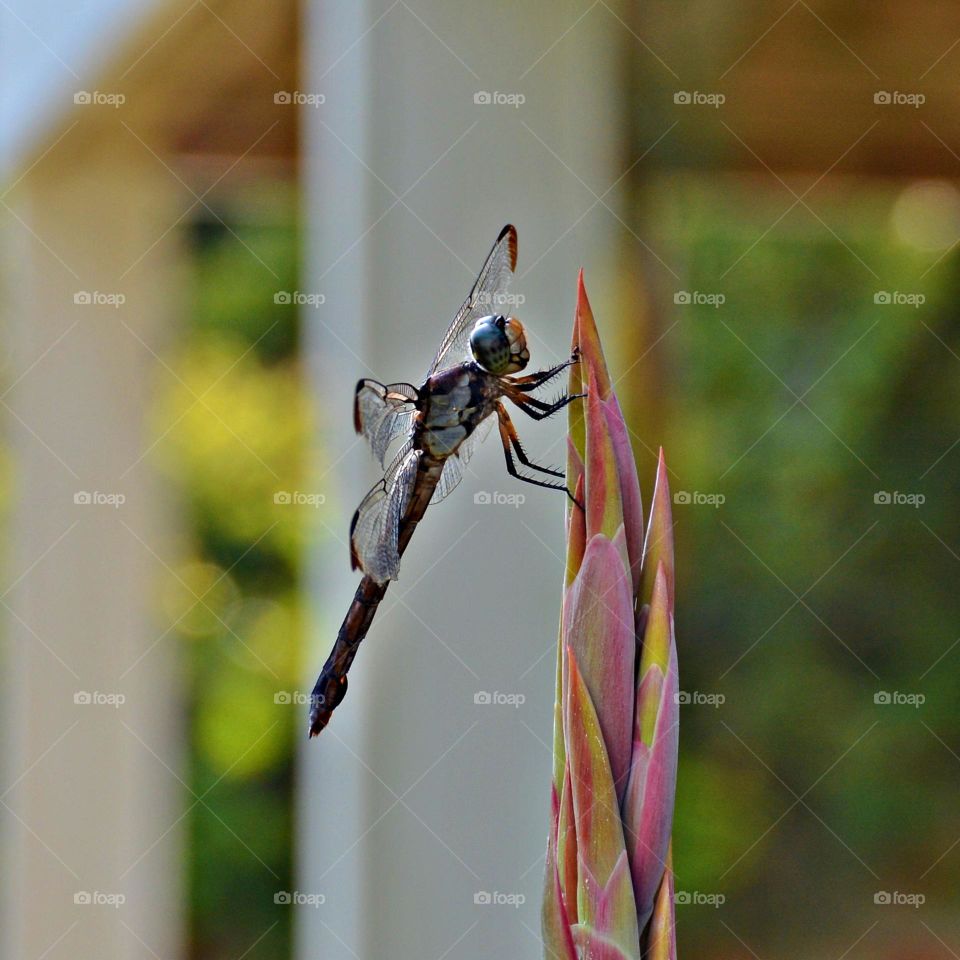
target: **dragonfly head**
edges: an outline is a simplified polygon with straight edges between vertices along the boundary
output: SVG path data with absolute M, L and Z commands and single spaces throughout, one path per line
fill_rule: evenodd
M 524 327 L 517 318 L 493 315 L 480 318 L 476 323 L 470 335 L 470 346 L 474 359 L 484 370 L 499 376 L 518 372 L 527 365 L 529 358 Z

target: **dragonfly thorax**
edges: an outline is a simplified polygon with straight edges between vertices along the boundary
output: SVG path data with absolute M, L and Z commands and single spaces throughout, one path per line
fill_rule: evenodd
M 470 335 L 470 348 L 476 362 L 487 372 L 500 376 L 517 372 L 523 369 L 529 360 L 529 352 L 527 348 L 524 327 L 517 318 L 498 315 L 492 315 L 478 319 Z

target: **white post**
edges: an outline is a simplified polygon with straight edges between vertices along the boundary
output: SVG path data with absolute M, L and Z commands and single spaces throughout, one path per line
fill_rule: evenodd
M 519 229 L 519 275 L 513 289 L 525 299 L 514 310 L 529 328 L 533 368 L 565 358 L 569 349 L 578 266 L 585 265 L 600 325 L 612 327 L 624 320 L 611 315 L 614 293 L 605 267 L 624 228 L 604 204 L 616 209 L 617 191 L 596 202 L 621 174 L 616 154 L 615 46 L 624 32 L 614 17 L 599 7 L 565 34 L 583 10 L 557 4 L 547 20 L 530 8 L 506 3 L 465 18 L 463 8 L 394 6 L 386 13 L 370 4 L 326 4 L 308 21 L 306 88 L 326 96 L 322 109 L 305 109 L 309 288 L 325 295 L 325 305 L 305 318 L 318 417 L 317 452 L 327 504 L 310 561 L 314 614 L 304 688 L 309 690 L 360 579 L 349 572 L 346 538 L 351 513 L 376 476 L 374 460 L 352 434 L 351 403 L 356 378 L 420 382 L 444 332 L 502 225 L 511 220 Z M 327 899 L 321 907 L 298 909 L 300 958 L 441 957 L 537 956 L 542 868 L 548 818 L 555 641 L 562 579 L 563 495 L 509 479 L 495 432 L 458 491 L 427 512 L 352 670 L 348 696 L 319 740 L 302 744 L 299 810 L 300 886 Z M 565 462 L 564 422 L 534 423 L 518 412 L 515 419 L 529 453 L 550 465 Z M 474 502 L 484 492 L 525 497 L 520 507 Z M 474 702 L 483 692 L 524 699 L 519 707 Z M 482 894 L 497 892 L 522 902 L 518 908 L 484 904 Z M 524 97 L 484 104 L 482 92 Z
M 309 693 L 333 637 L 356 585 L 344 543 L 353 501 L 366 480 L 352 427 L 352 397 L 356 380 L 367 372 L 370 327 L 368 247 L 362 241 L 344 257 L 347 247 L 368 228 L 368 175 L 348 152 L 328 150 L 329 136 L 322 123 L 334 112 L 339 133 L 365 155 L 370 122 L 364 112 L 332 100 L 323 113 L 304 117 L 303 142 L 306 243 L 303 272 L 307 288 L 326 297 L 321 311 L 305 310 L 303 339 L 317 429 L 311 459 L 326 505 L 318 514 L 306 562 L 309 605 L 308 665 L 303 677 L 303 690 Z M 298 884 L 302 890 L 324 894 L 324 909 L 299 910 L 296 919 L 296 956 L 334 958 L 343 954 L 343 943 L 361 944 L 366 926 L 364 864 L 356 839 L 362 836 L 368 821 L 367 775 L 338 735 L 307 742 L 307 711 L 304 707 L 301 726 L 296 852 Z M 329 91 L 336 76 L 338 89 L 350 89 L 361 103 L 369 98 L 371 47 L 362 42 L 341 59 L 353 38 L 362 36 L 373 16 L 370 3 L 305 5 L 304 89 L 313 93 Z M 358 671 L 351 679 L 351 696 L 365 701 L 372 694 L 371 682 Z M 358 713 L 350 726 L 353 738 L 364 738 L 365 718 Z
M 126 274 L 127 267 L 154 243 L 181 210 L 169 203 L 170 177 L 149 159 L 146 169 L 119 144 L 93 160 L 76 155 L 68 165 L 49 157 L 5 198 L 16 212 L 4 222 L 5 277 L 4 326 L 13 354 L 5 376 L 2 414 L 12 446 L 12 504 L 0 602 L 5 620 L 2 822 L 5 853 L 2 953 L 8 957 L 74 956 L 107 959 L 178 955 L 181 941 L 181 786 L 177 779 L 180 737 L 173 666 L 175 644 L 155 614 L 157 574 L 170 512 L 144 453 L 151 439 L 147 415 L 156 363 L 142 341 L 155 348 L 175 309 L 169 239 Z

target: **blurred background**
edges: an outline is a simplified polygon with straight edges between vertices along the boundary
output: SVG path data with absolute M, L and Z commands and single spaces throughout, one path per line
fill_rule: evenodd
M 351 426 L 355 379 L 419 380 L 501 226 L 519 227 L 518 305 L 538 367 L 566 356 L 581 265 L 632 434 L 646 499 L 662 443 L 670 470 L 677 544 L 677 632 L 684 704 L 674 845 L 681 957 L 946 958 L 960 954 L 960 682 L 960 500 L 956 480 L 960 454 L 960 189 L 960 7 L 954 4 L 574 2 L 453 6 L 430 0 L 269 5 L 244 0 L 41 2 L 2 2 L 0 362 L 4 723 L 0 792 L 4 877 L 0 951 L 9 958 L 539 957 L 539 902 L 548 810 L 555 637 L 561 579 L 563 498 L 510 480 L 495 440 L 479 453 L 458 493 L 428 513 L 351 675 L 350 694 L 323 738 L 307 744 L 305 700 L 355 588 L 345 545 L 350 514 L 377 472 Z M 521 424 L 527 449 L 541 461 L 563 461 L 563 423 Z

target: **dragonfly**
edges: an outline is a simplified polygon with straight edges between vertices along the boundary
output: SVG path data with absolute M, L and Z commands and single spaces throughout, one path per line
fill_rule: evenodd
M 365 437 L 384 470 L 383 476 L 364 497 L 352 519 L 350 530 L 351 567 L 364 574 L 310 698 L 309 735 L 315 738 L 326 726 L 347 692 L 347 674 L 391 581 L 398 578 L 401 556 L 428 507 L 445 499 L 463 478 L 469 460 L 496 420 L 509 474 L 517 480 L 562 491 L 580 507 L 565 483 L 563 472 L 536 464 L 527 456 L 503 400 L 508 400 L 534 420 L 543 420 L 585 394 L 564 394 L 549 403 L 530 395 L 580 359 L 576 352 L 566 361 L 532 374 L 518 376 L 530 359 L 524 327 L 516 317 L 502 315 L 496 308 L 507 303 L 507 288 L 515 272 L 517 259 L 517 230 L 509 224 L 502 229 L 470 291 L 447 330 L 421 386 L 362 379 L 357 383 L 354 406 L 355 431 Z M 539 477 L 520 472 L 516 464 L 537 472 Z

